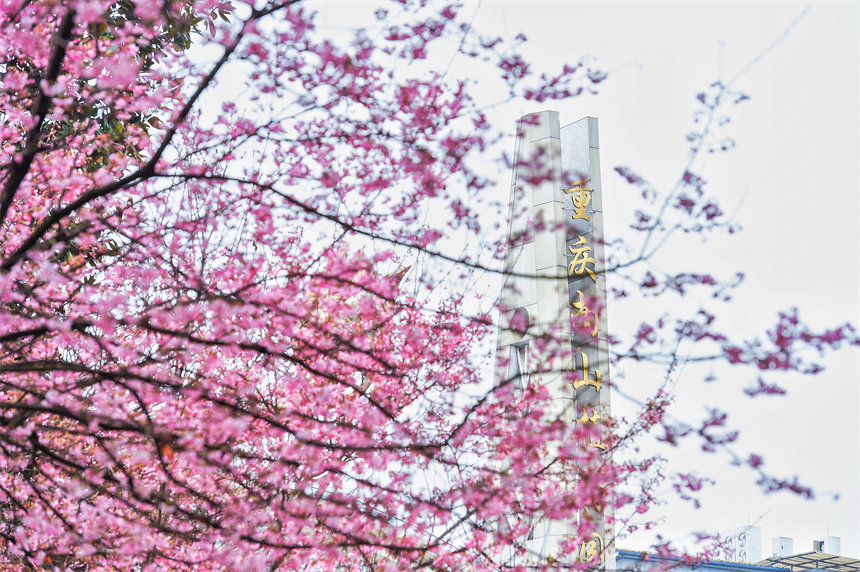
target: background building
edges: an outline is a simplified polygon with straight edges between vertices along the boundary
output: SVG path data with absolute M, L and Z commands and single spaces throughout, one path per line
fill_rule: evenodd
M 615 554 L 617 571 L 646 572 L 658 570 L 671 570 L 705 572 L 774 572 L 816 570 L 829 570 L 837 572 L 860 572 L 860 559 L 840 555 L 841 538 L 829 536 L 821 540 L 813 541 L 812 551 L 793 554 L 793 539 L 785 537 L 773 538 L 774 555 L 756 563 L 722 560 L 699 561 L 692 559 L 661 556 L 654 553 L 618 549 Z M 747 527 L 753 530 L 757 527 Z

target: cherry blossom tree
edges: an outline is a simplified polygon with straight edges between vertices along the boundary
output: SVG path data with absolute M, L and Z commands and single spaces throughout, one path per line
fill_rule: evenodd
M 444 49 L 498 75 L 510 96 L 537 101 L 574 96 L 606 77 L 584 65 L 563 65 L 558 76 L 534 78 L 512 44 L 477 33 L 457 5 L 394 4 L 376 9 L 377 28 L 333 35 L 316 27 L 313 7 L 292 1 L 232 4 L 216 0 L 166 2 L 15 0 L 3 6 L 0 176 L 0 562 L 12 569 L 369 569 L 494 569 L 504 566 L 511 547 L 522 552 L 528 526 L 499 526 L 505 515 L 574 521 L 577 510 L 608 502 L 637 509 L 649 502 L 647 485 L 638 496 L 612 494 L 614 482 L 648 472 L 654 460 L 612 465 L 599 453 L 563 440 L 568 423 L 542 415 L 549 396 L 539 386 L 520 393 L 510 383 L 488 384 L 472 351 L 496 332 L 490 316 L 469 306 L 467 295 L 438 288 L 439 273 L 416 271 L 415 253 L 445 264 L 454 276 L 495 266 L 449 248 L 448 235 L 482 233 L 482 219 L 468 201 L 489 185 L 476 161 L 498 137 L 469 91 L 471 83 L 425 63 L 430 52 Z M 795 347 L 829 348 L 853 337 L 847 327 L 814 334 L 788 311 L 769 335 L 770 344 L 732 342 L 702 313 L 697 321 L 644 323 L 623 357 L 672 362 L 672 339 L 711 343 L 715 351 L 702 357 L 763 369 L 815 370 Z M 644 270 L 632 280 L 644 292 L 731 287 L 707 275 L 658 275 L 647 265 L 664 232 L 708 232 L 725 227 L 718 205 L 705 197 L 702 178 L 689 167 L 675 188 L 662 196 L 631 170 L 620 171 L 649 203 L 636 224 L 645 237 L 637 254 L 613 262 L 616 271 Z M 662 419 L 666 400 L 658 394 L 640 417 L 607 442 L 617 447 L 662 424 L 668 441 L 693 432 L 715 446 L 726 441 L 717 412 L 699 428 L 675 427 Z M 582 566 L 566 557 L 589 531 L 586 521 L 543 566 Z M 719 86 L 701 99 L 708 114 L 734 95 Z M 754 393 L 777 391 L 763 379 Z

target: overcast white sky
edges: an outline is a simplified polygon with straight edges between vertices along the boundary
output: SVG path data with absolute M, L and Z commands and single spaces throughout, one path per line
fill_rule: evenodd
M 858 3 L 629 3 L 518 2 L 483 1 L 475 25 L 510 38 L 522 31 L 530 38 L 523 55 L 553 71 L 588 54 L 610 75 L 598 94 L 540 106 L 523 103 L 494 109 L 492 119 L 511 134 L 518 116 L 548 108 L 560 111 L 562 125 L 588 115 L 599 117 L 606 239 L 627 235 L 626 203 L 632 192 L 611 169 L 626 164 L 658 185 L 671 185 L 687 159 L 684 136 L 690 128 L 695 94 L 717 79 L 732 80 L 757 55 L 765 56 L 733 84 L 752 98 L 733 113 L 728 133 L 738 142 L 736 150 L 711 160 L 703 171 L 710 187 L 719 190 L 721 205 L 745 227 L 740 237 L 682 244 L 669 253 L 678 260 L 716 273 L 742 270 L 748 275 L 732 307 L 720 311 L 721 325 L 744 333 L 761 332 L 774 322 L 778 310 L 798 305 L 803 319 L 820 328 L 848 322 L 860 325 L 858 213 Z M 819 494 L 812 502 L 785 494 L 763 495 L 749 472 L 729 467 L 725 456 L 707 457 L 687 449 L 663 451 L 678 469 L 692 468 L 717 480 L 698 511 L 674 504 L 666 506 L 662 535 L 682 541 L 691 530 L 725 531 L 736 525 L 755 524 L 763 528 L 762 557 L 770 556 L 772 536 L 794 537 L 794 552 L 811 551 L 812 541 L 828 534 L 841 537 L 843 555 L 860 557 L 860 427 L 858 423 L 860 370 L 856 348 L 826 359 L 828 370 L 817 377 L 781 379 L 789 395 L 748 399 L 741 391 L 753 378 L 723 379 L 706 387 L 694 367 L 680 372 L 676 417 L 696 421 L 710 403 L 730 410 L 730 421 L 743 432 L 735 450 L 744 457 L 751 451 L 765 456 L 765 468 L 780 476 L 797 476 Z M 637 308 L 609 306 L 610 333 L 629 331 L 638 324 Z M 646 549 L 650 537 L 634 536 L 619 543 L 622 548 Z M 322 16 L 335 7 L 334 24 L 348 3 L 317 2 Z M 631 394 L 650 372 L 626 372 Z M 509 175 L 500 176 L 498 192 L 507 196 Z M 613 407 L 621 414 L 631 406 L 613 397 Z M 781 43 L 767 50 L 804 13 Z

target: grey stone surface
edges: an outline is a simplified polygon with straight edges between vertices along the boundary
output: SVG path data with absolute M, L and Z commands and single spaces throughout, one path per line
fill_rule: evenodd
M 572 185 L 583 179 L 590 183 L 590 156 L 588 142 L 589 137 L 587 117 L 561 128 L 562 181 L 564 185 Z
M 602 189 L 602 180 L 601 176 L 599 152 L 597 148 L 589 148 L 589 162 L 591 169 L 590 173 L 591 179 L 591 184 L 592 188 L 596 189 L 595 195 L 592 200 L 592 208 L 596 211 L 603 212 Z
M 525 335 L 521 337 L 511 330 L 508 326 L 515 309 L 507 312 L 500 317 L 500 324 L 498 344 L 500 348 L 516 344 L 524 343 L 534 339 L 537 329 L 536 318 L 537 308 L 537 304 L 533 303 L 524 307 L 529 313 L 532 318 L 530 326 Z
M 531 184 L 533 205 L 537 206 L 546 202 L 558 200 L 558 189 L 560 185 L 560 167 L 561 163 L 560 140 L 556 137 L 550 137 L 532 143 L 529 149 L 530 158 L 540 158 L 544 173 L 535 173 L 530 171 L 529 175 L 540 176 L 544 179 Z
M 566 322 L 569 314 L 567 307 L 567 287 L 563 281 L 555 279 L 539 279 L 537 283 L 538 321 L 542 332 L 548 331 L 549 327 L 554 325 L 565 331 L 569 331 L 569 327 Z
M 559 116 L 557 111 L 543 111 L 525 116 L 520 120 L 527 125 L 528 131 L 528 140 L 532 142 L 548 137 L 559 137 Z
M 515 246 L 510 249 L 508 255 L 508 267 L 510 274 L 507 278 L 502 293 L 502 303 L 509 308 L 514 308 L 536 303 L 537 299 L 535 280 L 534 243 L 530 242 L 519 246 Z
M 588 141 L 589 147 L 594 148 L 599 148 L 598 127 L 598 119 L 594 117 L 590 117 L 585 118 L 588 124 Z
M 543 222 L 544 228 L 535 232 L 535 267 L 537 271 L 553 266 L 559 266 L 564 264 L 563 254 L 556 246 L 564 241 L 564 215 L 561 203 L 557 201 L 552 201 L 535 206 L 534 213 L 534 220 Z

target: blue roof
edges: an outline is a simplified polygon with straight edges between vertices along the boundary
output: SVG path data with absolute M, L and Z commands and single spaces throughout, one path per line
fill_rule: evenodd
M 700 561 L 695 559 L 691 560 L 680 557 L 670 557 L 660 556 L 654 553 L 641 551 L 619 550 L 616 551 L 616 561 L 639 561 L 643 562 L 662 563 L 671 562 L 678 566 L 693 570 L 708 570 L 708 569 L 725 571 L 770 572 L 777 571 L 786 572 L 785 568 L 758 565 L 717 560 L 708 560 Z

